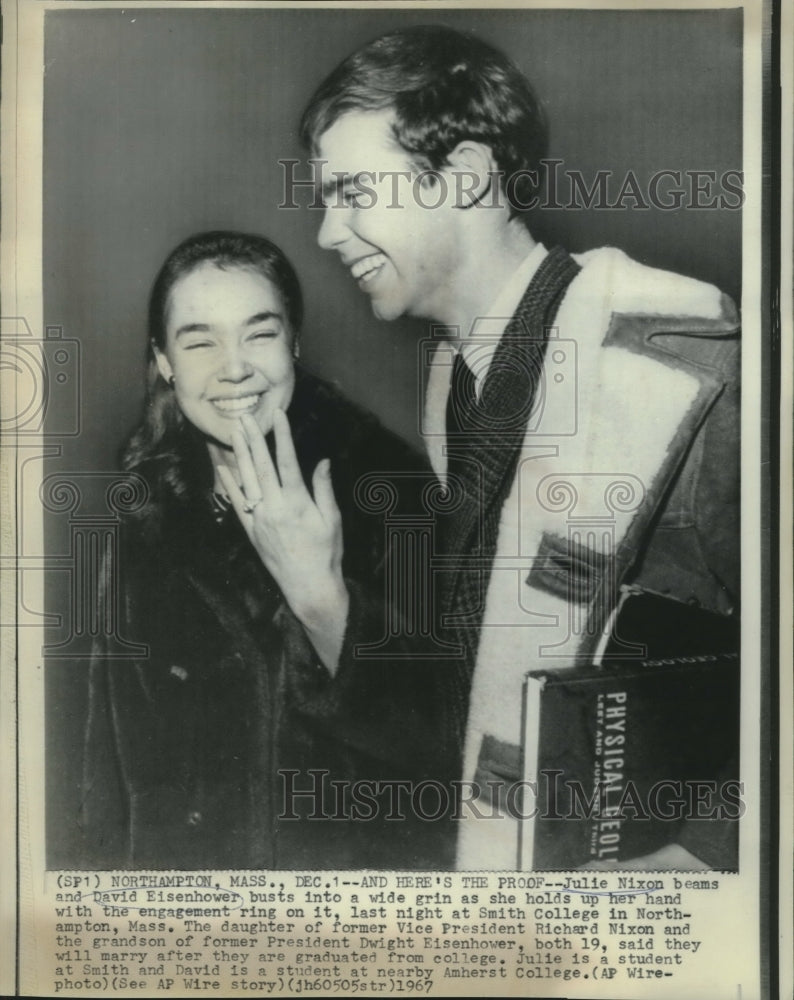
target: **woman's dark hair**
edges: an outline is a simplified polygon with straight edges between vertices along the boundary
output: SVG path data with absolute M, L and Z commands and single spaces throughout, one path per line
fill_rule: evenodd
M 384 35 L 346 58 L 317 89 L 304 111 L 300 131 L 304 144 L 316 156 L 321 135 L 342 116 L 353 111 L 394 110 L 393 134 L 398 144 L 410 154 L 417 168 L 439 170 L 446 164 L 448 156 L 460 141 L 471 139 L 489 145 L 503 178 L 514 211 L 524 210 L 537 187 L 549 136 L 544 112 L 527 79 L 505 54 L 474 36 L 439 26 L 417 26 Z
M 176 401 L 173 390 L 163 379 L 158 369 L 153 346 L 165 351 L 167 318 L 171 291 L 179 280 L 203 264 L 210 264 L 221 269 L 243 268 L 261 275 L 274 285 L 281 297 L 292 337 L 298 337 L 303 317 L 303 299 L 298 278 L 290 262 L 280 248 L 263 236 L 229 231 L 212 231 L 191 236 L 176 247 L 169 255 L 155 278 L 149 301 L 148 320 L 148 352 L 146 398 L 143 419 L 122 451 L 121 464 L 125 470 L 146 469 L 155 503 L 169 495 L 180 499 L 194 489 L 207 487 L 212 482 L 212 470 L 203 441 L 199 434 L 183 416 Z

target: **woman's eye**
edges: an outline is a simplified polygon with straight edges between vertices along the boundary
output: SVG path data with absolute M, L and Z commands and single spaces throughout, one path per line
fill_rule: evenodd
M 258 331 L 250 336 L 252 341 L 273 339 L 278 336 L 278 331 L 274 330 L 265 330 L 263 331 Z
M 183 345 L 183 349 L 188 351 L 193 350 L 204 349 L 213 347 L 212 342 L 208 341 L 195 341 Z

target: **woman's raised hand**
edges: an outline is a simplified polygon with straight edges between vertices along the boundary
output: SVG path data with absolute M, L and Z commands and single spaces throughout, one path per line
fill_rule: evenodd
M 288 604 L 301 622 L 324 665 L 333 673 L 337 665 L 346 626 L 349 598 L 342 574 L 343 539 L 341 517 L 332 488 L 329 459 L 322 459 L 312 477 L 313 498 L 306 486 L 298 463 L 287 416 L 277 408 L 273 421 L 277 467 L 273 462 L 261 431 L 252 417 L 246 413 L 231 437 L 240 479 L 239 487 L 228 467 L 218 466 L 218 473 L 240 520 L 262 561 L 280 587 Z

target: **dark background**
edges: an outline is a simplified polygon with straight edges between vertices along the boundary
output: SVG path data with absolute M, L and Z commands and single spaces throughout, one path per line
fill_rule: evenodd
M 508 53 L 532 80 L 552 122 L 550 155 L 591 182 L 599 170 L 613 170 L 612 198 L 629 170 L 644 184 L 659 170 L 741 170 L 741 11 L 275 10 L 112 10 L 48 11 L 45 22 L 43 319 L 81 343 L 80 434 L 66 439 L 46 472 L 95 472 L 115 469 L 118 447 L 138 419 L 143 397 L 146 301 L 151 281 L 165 255 L 185 236 L 208 228 L 234 228 L 265 233 L 284 248 L 299 272 L 307 301 L 301 361 L 328 378 L 410 440 L 418 442 L 417 342 L 428 332 L 418 321 L 379 322 L 335 256 L 316 247 L 319 211 L 278 209 L 283 196 L 282 158 L 303 159 L 296 132 L 301 110 L 317 84 L 346 54 L 385 31 L 409 23 L 439 23 L 475 31 Z M 534 211 L 530 223 L 534 236 L 574 251 L 615 244 L 639 260 L 713 282 L 737 300 L 740 292 L 741 211 L 684 208 L 671 210 L 629 208 Z M 47 674 L 48 865 L 78 868 L 74 822 L 85 708 L 85 666 L 81 661 L 49 658 Z M 48 643 L 68 633 L 69 573 L 51 573 L 46 610 L 63 615 L 63 629 L 49 629 Z M 68 551 L 68 518 L 52 516 L 45 527 L 49 553 Z M 65 418 L 54 403 L 47 415 L 50 435 Z M 308 205 L 309 192 L 298 192 L 297 202 Z

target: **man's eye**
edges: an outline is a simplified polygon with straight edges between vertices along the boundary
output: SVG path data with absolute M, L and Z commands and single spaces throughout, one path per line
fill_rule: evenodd
M 258 331 L 251 335 L 250 339 L 256 341 L 273 339 L 279 336 L 278 331 L 274 330 L 264 330 L 262 331 Z
M 210 348 L 214 345 L 209 341 L 195 341 L 183 345 L 183 349 L 189 351 L 193 350 L 206 349 Z

